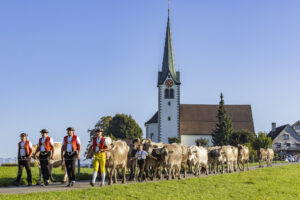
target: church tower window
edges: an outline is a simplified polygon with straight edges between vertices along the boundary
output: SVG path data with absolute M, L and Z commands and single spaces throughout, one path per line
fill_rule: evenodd
M 170 90 L 169 89 L 165 89 L 165 99 L 169 99 L 170 97 Z
M 170 89 L 170 93 L 169 91 L 170 95 L 170 99 L 174 99 L 174 89 Z

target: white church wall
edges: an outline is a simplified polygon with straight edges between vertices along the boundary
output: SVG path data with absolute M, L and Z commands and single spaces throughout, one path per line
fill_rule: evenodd
M 209 146 L 210 146 L 214 145 L 212 143 L 212 136 L 210 135 L 181 135 L 181 143 L 187 146 L 196 145 L 195 141 L 198 139 L 204 138 L 208 140 L 209 142 Z
M 169 88 L 164 84 L 163 84 L 159 86 L 160 94 L 159 112 L 160 132 L 160 141 L 165 142 L 163 143 L 168 143 L 168 138 L 171 137 L 178 137 L 179 135 L 179 86 L 177 85 L 172 85 L 174 86 L 170 87 L 174 89 L 174 98 L 172 99 L 165 99 L 164 93 L 166 88 Z
M 157 142 L 159 141 L 158 134 L 158 123 L 154 123 L 150 124 L 147 124 L 146 127 L 146 138 L 150 138 L 153 142 Z

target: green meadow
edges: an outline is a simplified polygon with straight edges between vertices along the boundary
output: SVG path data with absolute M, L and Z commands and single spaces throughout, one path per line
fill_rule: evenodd
M 146 199 L 155 199 L 159 200 L 166 199 L 194 199 L 217 200 L 215 199 L 230 200 L 234 199 L 239 200 L 254 200 L 259 199 L 263 200 L 300 199 L 300 164 L 277 167 L 273 167 L 260 169 L 238 173 L 196 178 L 192 178 L 181 180 L 162 181 L 131 184 L 125 185 L 119 185 L 107 186 L 102 188 L 98 187 L 86 189 L 67 190 L 62 192 L 52 192 L 32 193 L 21 195 L 1 195 L 0 199 L 54 199 L 58 200 L 75 199 Z

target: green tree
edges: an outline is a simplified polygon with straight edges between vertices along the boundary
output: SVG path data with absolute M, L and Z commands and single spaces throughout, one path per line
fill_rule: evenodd
M 232 131 L 234 132 L 230 135 L 229 140 L 229 144 L 235 146 L 237 146 L 237 144 L 254 143 L 253 142 L 255 139 L 255 134 L 247 130 L 244 129 L 240 131 Z
M 197 139 L 195 142 L 197 146 L 209 147 L 207 146 L 209 146 L 209 142 L 208 139 L 204 138 L 199 138 L 201 139 Z
M 230 136 L 233 132 L 233 128 L 231 119 L 226 115 L 226 110 L 224 104 L 223 94 L 221 92 L 220 99 L 221 99 L 219 104 L 218 115 L 217 113 L 218 123 L 216 124 L 216 128 L 213 132 L 215 133 L 212 136 L 213 143 L 215 146 L 228 145 L 230 140 Z
M 134 139 L 139 138 L 141 139 L 143 134 L 141 128 L 137 123 L 132 117 L 131 115 L 120 114 L 116 114 L 111 120 L 109 124 L 108 131 L 108 133 L 118 139 Z
M 273 140 L 272 142 L 272 138 L 268 137 L 266 133 L 264 132 L 259 132 L 257 137 L 255 139 L 253 143 L 253 147 L 256 151 L 257 150 L 260 148 L 267 148 L 271 147 Z
M 181 142 L 180 138 L 176 137 L 169 137 L 168 140 L 169 144 L 176 143 L 181 143 Z
M 109 136 L 108 129 L 110 122 L 112 119 L 112 117 L 110 116 L 104 116 L 100 118 L 100 119 L 95 125 L 93 129 L 89 129 L 88 132 L 90 140 L 89 138 L 89 140 L 85 154 L 86 156 L 88 149 L 88 148 L 92 143 L 93 138 L 96 136 L 95 130 L 98 129 L 104 129 L 104 134 L 105 136 Z

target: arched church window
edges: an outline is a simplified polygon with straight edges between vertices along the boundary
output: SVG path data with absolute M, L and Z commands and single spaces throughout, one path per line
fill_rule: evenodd
M 154 134 L 155 133 L 151 133 L 150 135 L 150 139 L 153 140 Z
M 169 94 L 170 92 L 169 96 L 170 94 L 170 99 L 173 99 L 174 97 L 174 89 L 170 89 L 170 90 Z
M 165 89 L 165 99 L 169 99 L 170 97 L 170 90 L 169 89 Z

